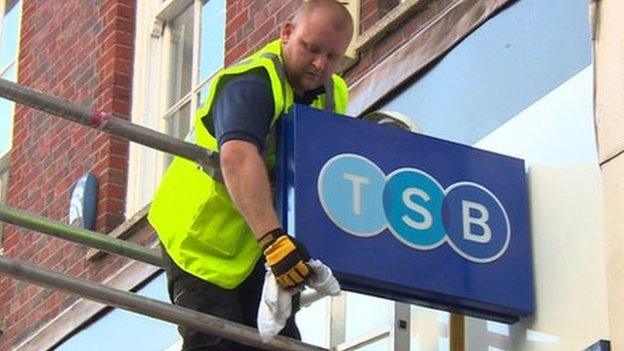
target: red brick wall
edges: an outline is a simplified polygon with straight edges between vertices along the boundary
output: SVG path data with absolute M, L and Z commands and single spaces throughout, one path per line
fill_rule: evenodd
M 126 0 L 105 0 L 93 1 L 71 0 L 22 0 L 22 21 L 18 76 L 19 83 L 68 100 L 123 117 L 129 117 L 136 1 Z M 18 107 L 15 116 L 12 158 L 9 180 L 8 202 L 10 206 L 38 214 L 48 218 L 66 222 L 71 187 L 78 178 L 89 171 L 94 173 L 99 183 L 99 196 L 96 225 L 99 232 L 109 232 L 124 221 L 124 207 L 127 173 L 128 143 L 110 136 L 25 107 Z M 101 281 L 122 266 L 126 260 L 110 256 L 94 264 L 85 262 L 84 257 L 87 248 L 12 226 L 6 226 L 4 244 L 6 256 L 95 281 Z M 0 350 L 9 350 L 72 303 L 77 298 L 7 278 L 0 277 L 0 320 L 8 328 L 0 337 Z
M 361 5 L 361 15 L 360 30 L 363 32 L 371 27 L 388 12 L 392 10 L 395 7 L 400 4 L 400 0 L 361 0 L 360 7 Z
M 256 50 L 264 45 L 268 42 L 278 37 L 280 24 L 289 19 L 295 10 L 299 7 L 301 0 L 253 0 L 249 1 L 237 0 L 231 0 L 227 2 L 227 14 L 225 52 L 225 65 L 230 65 L 246 55 Z

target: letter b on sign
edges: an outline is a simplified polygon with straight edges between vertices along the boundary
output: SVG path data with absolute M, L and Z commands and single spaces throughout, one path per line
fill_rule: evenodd
M 468 182 L 462 182 L 454 184 L 447 189 L 447 193 L 443 203 L 443 219 L 450 245 L 462 256 L 472 261 L 479 262 L 487 262 L 494 261 L 504 253 L 509 243 L 510 235 L 510 227 L 506 211 L 498 199 L 487 189 L 479 184 Z

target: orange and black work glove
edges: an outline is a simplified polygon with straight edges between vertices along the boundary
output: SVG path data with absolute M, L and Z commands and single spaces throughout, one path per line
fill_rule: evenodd
M 269 232 L 260 238 L 258 242 L 262 249 L 267 262 L 271 269 L 279 285 L 285 288 L 290 288 L 295 287 L 303 283 L 309 276 L 311 272 L 306 262 L 310 259 L 309 254 L 305 248 L 292 237 L 286 234 L 280 227 Z

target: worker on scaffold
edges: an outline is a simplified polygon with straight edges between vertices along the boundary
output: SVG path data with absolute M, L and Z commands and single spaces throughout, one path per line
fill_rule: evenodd
M 353 33 L 352 18 L 343 5 L 334 0 L 311 0 L 303 3 L 292 19 L 281 26 L 279 38 L 237 64 L 221 71 L 213 80 L 207 100 L 195 116 L 193 138 L 198 145 L 219 152 L 224 183 L 214 180 L 193 162 L 176 157 L 166 172 L 151 207 L 148 218 L 162 242 L 170 297 L 174 304 L 254 327 L 265 274 L 265 262 L 271 269 L 279 285 L 289 289 L 300 287 L 311 274 L 306 249 L 283 230 L 274 207 L 270 180 L 275 164 L 275 127 L 278 120 L 295 102 L 343 114 L 346 109 L 348 94 L 345 82 L 336 74 Z M 184 350 L 251 350 L 244 345 L 180 326 Z M 281 335 L 301 339 L 293 315 L 288 321 Z

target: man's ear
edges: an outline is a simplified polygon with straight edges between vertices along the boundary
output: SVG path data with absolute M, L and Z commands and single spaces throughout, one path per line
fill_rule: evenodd
M 283 44 L 287 44 L 290 39 L 295 27 L 294 23 L 290 22 L 285 22 L 282 26 L 280 30 L 280 38 Z

